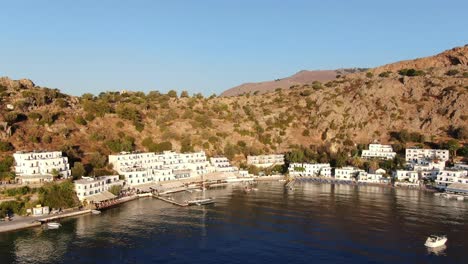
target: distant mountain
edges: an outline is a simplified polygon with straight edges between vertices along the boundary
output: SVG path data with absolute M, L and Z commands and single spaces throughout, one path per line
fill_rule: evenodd
M 314 71 L 303 70 L 289 77 L 268 81 L 253 83 L 245 83 L 241 85 L 231 88 L 222 93 L 220 96 L 234 96 L 244 94 L 257 92 L 261 94 L 274 91 L 278 88 L 284 89 L 288 89 L 294 86 L 301 86 L 307 84 L 312 84 L 314 81 L 325 82 L 336 79 L 337 76 L 344 75 L 351 73 L 362 71 L 367 69 L 357 68 L 351 69 L 327 70 L 312 70 Z

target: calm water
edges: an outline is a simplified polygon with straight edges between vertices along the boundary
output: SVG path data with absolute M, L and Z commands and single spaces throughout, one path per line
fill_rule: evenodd
M 435 197 L 431 194 L 412 190 L 309 183 L 298 183 L 296 191 L 284 191 L 280 182 L 258 184 L 259 191 L 245 194 L 240 185 L 209 191 L 208 195 L 217 197 L 217 203 L 211 206 L 183 208 L 173 206 L 151 198 L 140 199 L 106 211 L 97 216 L 89 215 L 62 220 L 63 227 L 58 230 L 29 229 L 0 235 L 0 263 L 212 263 L 421 263 L 467 263 L 466 254 L 468 250 L 468 202 L 449 200 Z M 433 233 L 448 234 L 447 248 L 439 252 L 429 252 L 423 245 L 426 237 Z

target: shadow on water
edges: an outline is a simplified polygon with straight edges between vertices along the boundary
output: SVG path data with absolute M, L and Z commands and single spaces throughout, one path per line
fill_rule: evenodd
M 101 215 L 88 215 L 62 220 L 62 228 L 55 230 L 45 230 L 38 228 L 0 234 L 0 253 L 1 263 L 153 263 L 157 262 L 184 263 L 257 263 L 262 262 L 313 263 L 360 263 L 367 262 L 392 263 L 396 262 L 405 263 L 461 263 L 468 248 L 466 237 L 468 233 L 468 202 L 440 199 L 432 194 L 413 190 L 387 188 L 375 186 L 362 186 L 304 183 L 296 184 L 294 191 L 284 190 L 283 184 L 276 182 L 258 183 L 258 191 L 244 193 L 242 185 L 233 185 L 206 191 L 207 195 L 216 197 L 216 204 L 207 206 L 177 207 L 152 198 L 146 198 L 127 203 L 115 208 L 104 211 Z M 423 245 L 427 236 L 434 233 L 446 234 L 449 239 L 446 248 L 428 249 Z M 201 194 L 195 192 L 175 194 L 174 199 L 186 200 Z

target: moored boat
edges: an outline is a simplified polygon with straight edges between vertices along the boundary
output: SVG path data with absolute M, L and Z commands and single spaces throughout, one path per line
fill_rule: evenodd
M 95 215 L 101 214 L 101 211 L 99 210 L 92 210 L 91 213 Z
M 190 205 L 202 205 L 211 204 L 215 202 L 214 199 L 215 198 L 207 198 L 203 199 L 200 199 L 187 201 L 187 204 Z
M 48 228 L 49 229 L 57 229 L 61 227 L 61 224 L 57 222 L 50 222 L 46 224 Z
M 447 237 L 443 235 L 442 236 L 432 235 L 428 237 L 425 243 L 425 246 L 433 248 L 443 246 L 447 241 Z

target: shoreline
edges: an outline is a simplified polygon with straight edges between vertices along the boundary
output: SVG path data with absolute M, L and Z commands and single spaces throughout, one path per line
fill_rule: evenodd
M 386 183 L 378 183 L 358 182 L 354 181 L 338 180 L 330 178 L 310 177 L 305 177 L 301 178 L 296 178 L 294 179 L 300 182 L 306 182 L 304 181 L 310 182 L 321 183 L 336 184 L 340 184 L 356 186 L 372 186 L 388 188 L 399 189 L 415 190 L 427 192 L 432 192 L 434 193 L 438 191 L 434 189 L 433 189 L 418 187 L 407 186 L 401 185 L 396 186 L 392 184 Z
M 16 231 L 33 227 L 38 227 L 47 222 L 60 219 L 82 215 L 89 214 L 93 210 L 87 209 L 85 210 L 74 210 L 56 215 L 49 216 L 23 217 L 17 222 L 8 222 L 0 223 L 0 233 Z M 314 177 L 304 177 L 300 178 L 294 178 L 298 182 L 312 182 L 322 184 L 342 184 L 356 186 L 374 186 L 388 188 L 410 189 L 415 190 L 429 192 L 437 192 L 436 190 L 424 188 L 414 188 L 402 186 L 396 186 L 384 183 L 362 183 L 351 181 L 336 180 L 334 179 Z M 142 193 L 129 197 L 122 197 L 125 198 L 112 206 L 100 208 L 104 210 L 111 207 L 115 207 L 128 202 L 136 200 L 140 198 L 153 197 L 162 200 L 158 197 L 154 197 L 154 195 L 149 192 L 147 193 Z M 262 176 L 254 179 L 255 182 L 277 181 L 285 178 L 282 176 Z M 174 190 L 167 190 L 167 194 L 174 193 Z M 227 185 L 231 183 L 226 183 Z
M 41 226 L 44 223 L 55 220 L 81 215 L 90 214 L 92 210 L 86 209 L 88 210 L 74 210 L 70 212 L 66 212 L 61 214 L 54 215 L 31 217 L 29 220 L 28 217 L 23 218 L 14 223 L 15 219 L 11 222 L 7 222 L 0 224 L 0 233 L 15 231 L 28 228 Z

